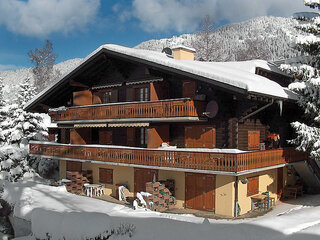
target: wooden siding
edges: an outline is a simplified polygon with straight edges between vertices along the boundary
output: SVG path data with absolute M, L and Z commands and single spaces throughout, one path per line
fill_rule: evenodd
M 250 150 L 254 149 L 252 147 L 251 149 L 247 147 L 249 146 L 248 139 L 248 132 L 251 131 L 260 131 L 260 135 L 259 140 L 260 143 L 265 141 L 267 138 L 267 134 L 268 126 L 262 124 L 259 119 L 254 120 L 254 119 L 251 120 L 247 119 L 244 123 L 239 123 L 238 126 L 238 147 L 236 148 L 243 150 Z M 260 149 L 258 148 L 254 148 L 255 149 Z
M 169 100 L 146 102 L 140 102 L 112 104 L 95 105 L 91 106 L 81 107 L 76 107 L 70 108 L 66 111 L 62 111 L 48 112 L 51 117 L 52 121 L 60 121 L 81 120 L 104 119 L 115 119 L 138 118 L 157 118 L 180 117 L 201 117 L 205 107 L 205 102 L 193 101 L 189 99 L 179 99 L 175 100 Z
M 92 103 L 92 94 L 90 90 L 86 90 L 84 91 L 74 92 L 73 95 L 73 105 L 76 106 L 91 105 Z
M 195 152 L 197 151 L 181 151 L 133 148 L 125 147 L 101 147 L 86 145 L 76 145 L 58 144 L 35 142 L 30 144 L 30 154 L 41 155 L 49 157 L 53 156 L 59 158 L 64 158 L 84 160 L 91 160 L 105 162 L 111 162 L 140 165 L 151 166 L 205 170 L 236 172 L 287 163 L 302 161 L 307 159 L 307 153 L 298 152 L 291 148 L 285 149 L 277 149 L 251 152 L 235 154 L 229 153 Z
M 162 125 L 160 126 L 155 126 L 148 129 L 148 145 L 147 143 L 148 148 L 156 148 L 160 147 L 162 143 L 167 142 L 165 143 L 169 143 L 169 125 Z

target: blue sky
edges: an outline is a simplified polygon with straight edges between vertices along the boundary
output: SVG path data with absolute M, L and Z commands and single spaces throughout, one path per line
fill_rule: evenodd
M 0 71 L 32 66 L 27 55 L 27 51 L 43 47 L 45 38 L 51 40 L 55 51 L 58 55 L 56 62 L 61 62 L 73 58 L 83 58 L 102 44 L 111 43 L 119 44 L 131 47 L 138 45 L 140 42 L 152 39 L 169 38 L 173 36 L 197 31 L 204 16 L 208 13 L 218 26 L 228 23 L 240 22 L 254 17 L 267 15 L 289 17 L 295 12 L 310 10 L 303 5 L 303 0 L 130 0 L 122 0 L 118 1 L 112 0 L 0 0 Z

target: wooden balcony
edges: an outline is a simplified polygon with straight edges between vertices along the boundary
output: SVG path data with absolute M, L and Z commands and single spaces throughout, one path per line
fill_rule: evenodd
M 73 145 L 44 142 L 32 142 L 30 145 L 30 154 L 36 155 L 40 155 L 48 157 L 54 157 L 58 159 L 77 160 L 83 160 L 103 162 L 111 162 L 123 164 L 128 164 L 150 166 L 204 170 L 231 172 L 236 173 L 247 170 L 294 162 L 302 161 L 308 159 L 305 153 L 295 151 L 293 148 L 283 149 L 278 149 L 241 153 L 220 153 L 176 150 L 147 149 L 126 147 L 87 145 Z
M 108 104 L 92 105 L 76 107 L 71 107 L 62 111 L 53 111 L 49 112 L 52 121 L 63 121 L 86 120 L 116 119 L 156 118 L 192 117 L 201 117 L 205 109 L 205 102 L 195 101 L 188 98 L 182 99 L 165 100 L 142 102 L 134 102 L 118 103 Z

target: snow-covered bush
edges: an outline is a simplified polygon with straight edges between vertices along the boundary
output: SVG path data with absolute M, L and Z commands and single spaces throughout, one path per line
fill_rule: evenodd
M 113 230 L 112 233 L 117 236 L 124 236 L 128 235 L 131 238 L 135 232 L 136 228 L 133 224 L 129 224 L 121 223 L 120 226 Z
M 2 180 L 15 181 L 20 178 L 22 177 L 25 172 L 30 171 L 30 168 L 28 164 L 28 154 L 26 150 L 19 148 L 15 146 L 6 146 L 0 148 L 0 179 Z

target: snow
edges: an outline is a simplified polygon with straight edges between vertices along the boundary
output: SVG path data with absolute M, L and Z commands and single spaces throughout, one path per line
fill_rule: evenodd
M 244 90 L 250 93 L 254 93 L 287 99 L 296 99 L 294 93 L 290 94 L 282 87 L 277 83 L 266 78 L 255 74 L 251 71 L 247 71 L 240 68 L 230 67 L 231 63 L 215 62 L 202 62 L 198 61 L 176 60 L 168 57 L 162 53 L 146 50 L 129 48 L 117 45 L 108 44 L 102 46 L 96 50 L 85 59 L 87 59 L 103 49 L 123 54 L 127 56 L 135 57 L 139 59 L 158 64 L 167 67 L 210 79 L 212 83 L 217 82 Z
M 0 78 L 3 78 L 4 88 L 4 94 L 5 99 L 11 103 L 16 102 L 17 98 L 18 98 L 19 88 L 19 84 L 23 82 L 25 79 L 29 78 L 32 83 L 34 82 L 34 76 L 33 78 L 32 68 L 24 68 L 22 69 L 10 71 L 6 71 L 0 72 Z M 78 58 L 77 58 L 75 59 L 71 59 L 54 65 L 54 69 L 57 70 L 63 74 L 66 72 L 68 72 L 76 66 L 83 60 Z
M 27 109 L 44 96 L 48 92 L 55 88 L 55 86 L 67 79 L 67 76 L 79 69 L 90 59 L 100 52 L 106 50 L 112 52 L 123 54 L 124 56 L 133 57 L 140 60 L 172 69 L 178 70 L 208 79 L 214 83 L 223 85 L 226 87 L 232 87 L 243 90 L 246 92 L 259 94 L 285 99 L 290 99 L 297 100 L 296 95 L 288 90 L 284 88 L 277 83 L 266 78 L 255 74 L 252 70 L 248 71 L 243 69 L 232 67 L 230 63 L 214 62 L 204 62 L 196 61 L 176 60 L 168 57 L 163 53 L 147 50 L 131 48 L 112 44 L 107 44 L 101 46 L 87 56 L 79 66 L 64 75 L 37 95 L 33 100 L 29 101 L 26 105 L 26 109 Z
M 14 205 L 14 216 L 31 221 L 32 225 L 33 236 L 19 239 L 27 239 L 44 238 L 49 234 L 54 239 L 62 239 L 62 235 L 69 239 L 83 239 L 107 230 L 116 228 L 121 224 L 133 224 L 136 229 L 131 239 L 135 240 L 186 239 L 213 239 L 226 240 L 235 239 L 240 240 L 257 239 L 261 240 L 280 239 L 304 239 L 313 240 L 320 238 L 320 195 L 305 196 L 296 200 L 291 200 L 286 203 L 280 203 L 274 209 L 263 216 L 253 218 L 233 220 L 223 219 L 218 220 L 202 218 L 187 214 L 178 214 L 160 213 L 138 208 L 134 210 L 124 205 L 120 205 L 91 198 L 68 193 L 63 186 L 57 187 L 49 186 L 36 179 L 26 180 L 14 183 L 5 182 L 4 187 L 3 199 Z M 128 239 L 127 236 L 117 235 L 109 239 Z
M 179 44 L 181 45 L 178 45 L 171 47 L 172 50 L 177 49 L 185 49 L 193 52 L 197 52 L 196 51 L 194 48 L 183 46 L 185 45 Z
M 97 236 L 97 233 L 105 233 L 101 236 L 107 236 L 111 233 L 110 224 L 110 219 L 108 215 L 103 213 L 95 212 L 63 212 L 45 210 L 38 208 L 32 211 L 31 221 L 32 223 L 32 232 L 34 233 L 34 237 L 41 239 L 46 239 L 48 233 L 52 239 L 63 239 L 63 237 L 67 237 L 67 239 L 74 240 L 93 238 Z M 88 224 L 88 219 L 90 219 L 90 224 Z
M 223 149 L 215 148 L 211 149 L 207 148 L 174 148 L 171 146 L 167 147 L 151 148 L 146 148 L 132 147 L 113 145 L 102 145 L 88 144 L 84 145 L 74 144 L 66 144 L 51 142 L 39 141 L 35 141 L 31 140 L 30 143 L 35 144 L 51 145 L 62 146 L 83 147 L 89 147 L 87 148 L 93 147 L 104 148 L 102 147 L 111 148 L 123 149 L 142 150 L 147 150 L 145 151 L 152 150 L 157 150 L 161 151 L 162 150 L 171 151 L 175 151 L 200 152 L 221 153 L 244 153 L 249 151 L 245 151 L 237 149 Z

